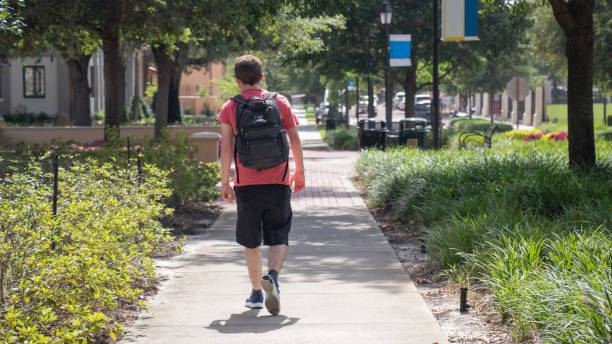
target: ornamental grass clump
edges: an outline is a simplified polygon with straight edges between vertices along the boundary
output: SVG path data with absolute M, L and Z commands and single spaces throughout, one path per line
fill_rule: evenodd
M 426 250 L 443 269 L 464 267 L 488 286 L 496 297 L 499 311 L 511 321 L 512 333 L 518 342 L 537 337 L 544 343 L 606 343 L 612 338 L 610 315 L 612 231 L 612 142 L 597 140 L 598 165 L 587 171 L 569 169 L 567 140 L 537 140 L 529 142 L 519 140 L 501 140 L 491 149 L 425 151 L 407 148 L 385 151 L 363 150 L 356 166 L 359 181 L 365 188 L 366 200 L 370 205 L 381 209 L 400 220 L 413 220 L 423 224 Z
M 139 179 L 136 169 L 123 169 L 109 163 L 104 164 L 91 160 L 75 163 L 69 168 L 60 168 L 59 181 L 58 214 L 53 217 L 51 202 L 53 177 L 42 168 L 49 163 L 32 161 L 26 171 L 11 173 L 3 178 L 0 185 L 0 289 L 0 341 L 4 343 L 55 343 L 92 342 L 105 336 L 115 339 L 121 332 L 121 326 L 112 315 L 122 308 L 139 303 L 144 291 L 154 285 L 155 276 L 150 256 L 174 246 L 173 239 L 157 219 L 172 212 L 160 201 L 171 194 L 168 184 L 168 174 L 149 164 L 142 167 L 142 174 Z

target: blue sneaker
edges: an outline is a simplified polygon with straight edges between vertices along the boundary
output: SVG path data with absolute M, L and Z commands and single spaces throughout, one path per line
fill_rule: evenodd
M 265 292 L 265 305 L 270 314 L 274 315 L 278 315 L 280 312 L 280 301 L 279 290 L 277 281 L 273 279 L 270 275 L 266 275 L 262 277 L 262 287 Z
M 249 298 L 247 298 L 245 302 L 245 306 L 252 309 L 259 309 L 263 308 L 263 303 L 264 299 L 263 294 L 261 290 L 253 290 L 250 295 Z

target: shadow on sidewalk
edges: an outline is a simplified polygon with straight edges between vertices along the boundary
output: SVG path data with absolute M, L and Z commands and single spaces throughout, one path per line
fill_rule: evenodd
M 284 327 L 292 325 L 298 322 L 300 318 L 291 318 L 282 315 L 274 316 L 258 316 L 260 309 L 253 309 L 240 313 L 230 315 L 229 319 L 225 320 L 215 320 L 211 322 L 207 329 L 215 330 L 221 333 L 262 333 L 277 330 Z

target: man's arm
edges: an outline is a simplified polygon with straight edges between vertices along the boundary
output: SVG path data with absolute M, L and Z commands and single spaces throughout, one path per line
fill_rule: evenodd
M 289 184 L 294 186 L 293 192 L 296 193 L 304 189 L 305 185 L 304 170 L 303 155 L 301 143 L 298 132 L 296 126 L 287 130 L 287 134 L 289 139 L 295 163 L 295 173 L 290 177 Z
M 221 126 L 222 143 L 221 144 L 221 165 L 222 179 L 221 178 L 222 185 L 222 196 L 225 202 L 232 203 L 234 199 L 234 193 L 229 183 L 229 177 L 231 169 L 231 163 L 233 159 L 234 140 L 233 129 L 230 125 L 222 123 Z

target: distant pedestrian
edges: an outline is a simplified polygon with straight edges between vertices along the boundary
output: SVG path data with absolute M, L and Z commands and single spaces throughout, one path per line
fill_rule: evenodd
M 246 299 L 245 306 L 252 308 L 262 308 L 264 303 L 262 287 L 265 292 L 265 305 L 270 314 L 277 315 L 280 311 L 280 302 L 278 276 L 281 271 L 285 258 L 292 218 L 290 199 L 292 186 L 295 193 L 305 188 L 303 156 L 300 138 L 296 128 L 298 121 L 292 110 L 287 98 L 261 88 L 260 84 L 263 79 L 262 63 L 256 56 L 244 55 L 236 59 L 234 67 L 235 79 L 242 93 L 223 104 L 217 119 L 221 122 L 222 141 L 221 156 L 222 178 L 222 198 L 230 204 L 236 199 L 237 207 L 236 241 L 245 248 L 245 256 L 252 287 L 251 295 Z M 268 245 L 268 273 L 262 277 L 262 258 L 260 246 L 263 240 L 263 245 Z M 295 173 L 290 175 L 288 154 L 287 135 L 289 140 L 295 163 Z M 235 169 L 233 191 L 230 185 L 231 161 L 234 160 Z

